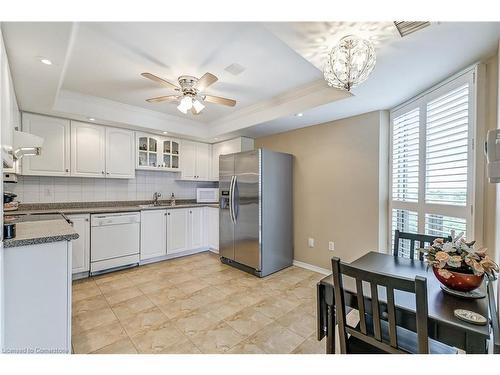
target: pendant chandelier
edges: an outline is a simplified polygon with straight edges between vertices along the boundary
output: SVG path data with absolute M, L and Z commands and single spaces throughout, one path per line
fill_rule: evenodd
M 353 35 L 349 35 L 342 38 L 339 42 L 330 52 L 327 59 L 324 70 L 324 76 L 329 86 L 342 89 L 349 91 L 367 79 L 374 67 L 376 62 L 376 55 L 373 46 L 369 41 Z

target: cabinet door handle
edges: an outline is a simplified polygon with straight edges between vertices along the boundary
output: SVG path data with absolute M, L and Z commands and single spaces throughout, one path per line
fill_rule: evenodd
M 109 175 L 111 173 L 108 172 L 105 174 Z
M 69 168 L 68 170 L 66 167 L 65 172 L 69 172 Z
M 100 173 L 105 174 L 105 172 L 103 171 Z
M 169 216 L 170 216 L 170 213 L 166 214 Z

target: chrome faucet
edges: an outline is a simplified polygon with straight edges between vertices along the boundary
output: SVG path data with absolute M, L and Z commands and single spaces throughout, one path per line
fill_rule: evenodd
M 159 192 L 154 192 L 153 195 L 153 204 L 154 206 L 158 206 L 159 205 L 159 201 L 157 200 L 161 197 L 161 193 Z

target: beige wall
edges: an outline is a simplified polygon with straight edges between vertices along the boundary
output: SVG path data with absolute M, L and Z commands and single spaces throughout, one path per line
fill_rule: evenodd
M 387 112 L 376 111 L 358 116 L 256 139 L 256 146 L 294 154 L 294 259 L 330 270 L 330 258 L 335 255 L 346 261 L 351 261 L 371 250 L 385 250 L 387 239 L 387 206 L 388 116 Z M 307 242 L 309 237 L 315 238 L 315 248 L 309 248 Z M 328 251 L 328 241 L 335 241 L 335 252 Z

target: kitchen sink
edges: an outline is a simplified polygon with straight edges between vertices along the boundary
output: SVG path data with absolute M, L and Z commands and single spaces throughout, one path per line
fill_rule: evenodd
M 163 203 L 159 204 L 156 205 L 151 203 L 152 204 L 148 204 L 138 205 L 139 208 L 145 208 L 162 207 L 171 207 L 171 204 L 167 203 Z

